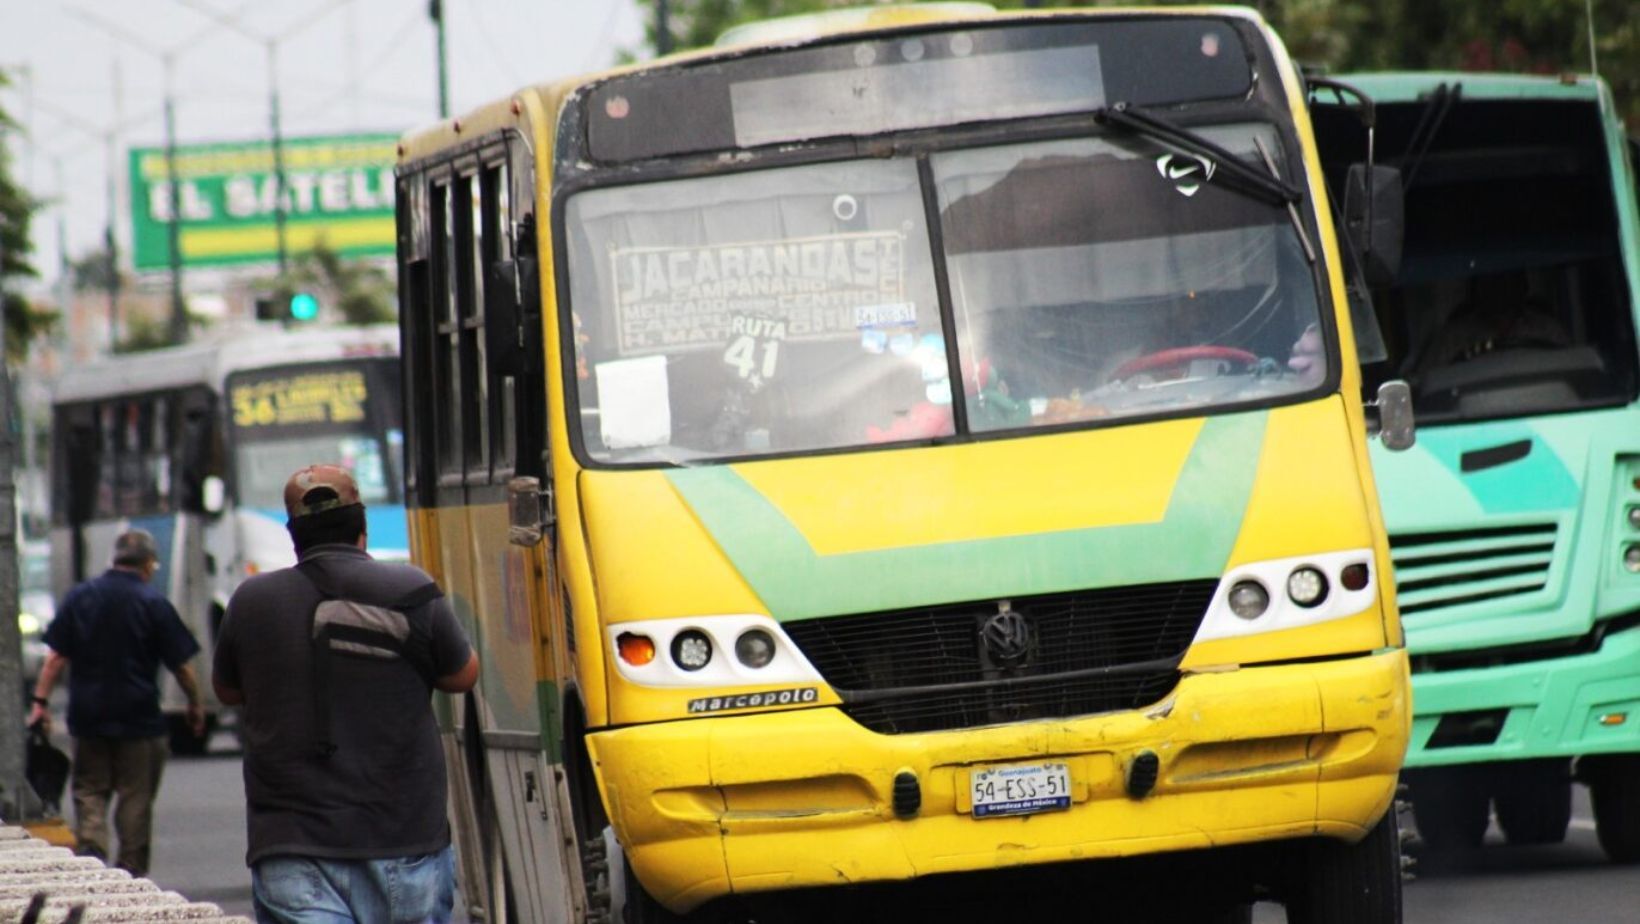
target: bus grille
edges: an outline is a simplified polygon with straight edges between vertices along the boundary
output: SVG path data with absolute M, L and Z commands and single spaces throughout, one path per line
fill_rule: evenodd
M 1545 588 L 1555 549 L 1557 526 L 1553 521 L 1532 524 L 1469 530 L 1392 535 L 1390 539 L 1400 610 L 1403 616 L 1534 593 Z
M 1206 580 L 1104 589 L 1013 599 L 1007 607 L 1022 616 L 1035 636 L 1030 655 L 1012 665 L 998 664 L 992 647 L 981 643 L 980 630 L 1003 609 L 1003 601 L 993 600 L 784 623 L 787 633 L 844 701 L 844 711 L 868 729 L 889 734 L 944 730 L 1032 719 L 1064 717 L 1145 706 L 1165 696 L 1180 678 L 1177 668 L 1203 617 L 1218 582 Z

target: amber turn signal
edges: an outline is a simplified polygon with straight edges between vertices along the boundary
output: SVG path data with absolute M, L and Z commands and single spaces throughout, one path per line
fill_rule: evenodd
M 1347 590 L 1356 591 L 1364 589 L 1368 583 L 1369 573 L 1368 566 L 1363 563 L 1355 563 L 1345 566 L 1342 570 L 1340 577 L 1340 582 Z
M 632 633 L 621 633 L 616 640 L 618 654 L 623 661 L 634 666 L 643 666 L 653 661 L 656 655 L 656 647 L 654 641 L 649 637 Z

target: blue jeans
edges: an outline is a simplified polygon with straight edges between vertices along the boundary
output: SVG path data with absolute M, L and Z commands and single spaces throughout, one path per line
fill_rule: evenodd
M 451 920 L 454 900 L 454 868 L 452 847 L 435 853 L 405 858 L 358 860 L 340 860 L 294 856 L 273 856 L 258 861 L 251 869 L 255 913 L 258 924 L 389 924 L 447 924 Z

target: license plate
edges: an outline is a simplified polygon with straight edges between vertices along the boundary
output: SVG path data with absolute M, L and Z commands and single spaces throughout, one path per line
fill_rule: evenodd
M 1030 814 L 1069 808 L 1071 803 L 1070 777 L 1067 765 L 1062 762 L 976 769 L 969 775 L 973 817 L 980 818 Z

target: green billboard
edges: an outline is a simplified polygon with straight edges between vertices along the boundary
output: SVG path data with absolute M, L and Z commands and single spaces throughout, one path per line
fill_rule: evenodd
M 294 256 L 321 242 L 343 255 L 387 255 L 394 252 L 393 172 L 397 135 L 366 134 L 284 139 L 281 146 L 284 178 L 285 249 Z M 177 146 L 176 165 L 180 253 L 185 266 L 213 266 L 277 261 L 279 250 L 275 205 L 279 198 L 272 143 L 268 141 Z M 172 209 L 164 148 L 134 148 L 130 151 L 133 263 L 137 270 L 164 268 L 171 262 L 167 222 Z

